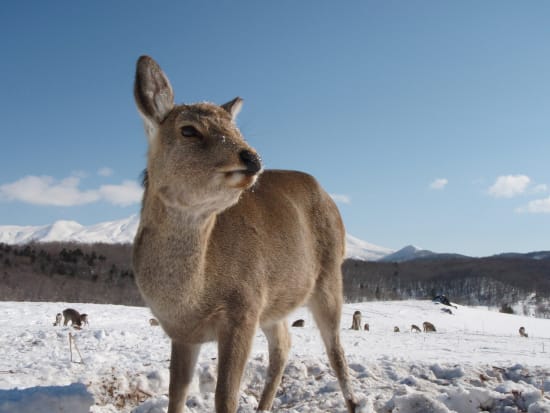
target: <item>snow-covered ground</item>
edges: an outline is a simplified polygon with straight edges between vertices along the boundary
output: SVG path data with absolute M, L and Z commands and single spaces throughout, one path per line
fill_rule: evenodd
M 550 320 L 539 319 L 503 314 L 480 308 L 458 307 L 452 315 L 441 312 L 442 305 L 424 301 L 397 301 L 348 304 L 344 309 L 341 334 L 353 377 L 356 394 L 361 401 L 361 412 L 394 413 L 500 412 L 504 413 L 521 412 L 538 413 L 550 411 Z M 163 413 L 167 405 L 169 341 L 160 328 L 149 326 L 150 311 L 145 308 L 89 304 L 0 302 L 0 413 L 38 413 L 79 412 L 106 413 L 118 412 Z M 344 402 L 326 358 L 318 332 L 308 311 L 300 308 L 288 320 L 305 319 L 305 328 L 292 328 L 293 346 L 281 387 L 274 404 L 274 412 L 345 412 Z M 217 353 L 215 343 L 203 345 L 187 408 L 192 413 L 213 412 Z M 267 362 L 266 338 L 259 331 L 241 388 L 240 413 L 254 412 L 263 384 Z M 90 324 L 79 331 L 67 327 L 53 327 L 54 315 L 68 306 L 89 314 Z M 350 331 L 352 313 L 358 309 L 371 331 Z M 437 333 L 414 333 L 409 330 L 412 323 L 421 326 L 426 319 L 436 325 Z M 524 326 L 530 337 L 519 337 L 519 326 Z M 71 361 L 69 333 L 74 336 Z M 394 326 L 402 331 L 394 334 Z

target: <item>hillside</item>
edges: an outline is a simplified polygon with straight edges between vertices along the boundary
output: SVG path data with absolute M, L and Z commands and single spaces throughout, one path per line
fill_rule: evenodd
M 485 305 L 501 307 L 502 305 L 516 303 L 533 293 L 538 304 L 537 315 L 543 317 L 550 317 L 550 310 L 547 304 L 550 294 L 550 259 L 533 259 L 520 254 L 512 256 L 498 256 L 482 258 L 449 258 L 423 259 L 401 262 L 368 262 L 348 259 L 343 266 L 345 291 L 347 299 L 353 301 L 423 298 L 444 294 L 457 303 L 472 305 Z
M 449 258 L 423 259 L 401 262 L 372 262 L 350 259 L 346 260 L 343 265 L 345 298 L 347 302 L 374 300 L 430 299 L 436 295 L 445 294 L 454 302 L 473 305 L 508 306 L 521 302 L 532 295 L 534 309 L 524 313 L 550 318 L 550 311 L 547 304 L 550 297 L 550 259 L 535 259 L 521 255 L 506 255 L 483 258 Z M 86 244 L 57 242 L 16 245 L 0 244 L 0 300 L 19 301 L 61 301 L 137 305 L 144 305 L 133 279 L 130 244 Z
M 0 300 L 21 301 L 64 301 L 137 305 L 144 304 L 134 281 L 131 266 L 131 244 L 86 244 L 51 242 L 53 243 L 34 243 L 19 245 L 0 244 Z

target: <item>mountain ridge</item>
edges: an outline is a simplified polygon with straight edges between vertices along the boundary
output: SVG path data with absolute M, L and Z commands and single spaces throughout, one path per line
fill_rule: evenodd
M 0 243 L 15 245 L 33 242 L 72 242 L 83 243 L 132 244 L 139 224 L 139 215 L 135 214 L 119 220 L 107 221 L 85 226 L 75 221 L 67 220 L 59 220 L 50 225 L 32 226 L 0 225 Z M 433 260 L 480 258 L 482 257 L 471 257 L 455 253 L 439 253 L 412 245 L 408 245 L 398 250 L 382 247 L 358 238 L 346 232 L 346 258 L 365 261 L 396 262 L 396 263 L 417 260 Z M 550 251 L 545 250 L 523 253 L 508 252 L 492 255 L 488 258 L 526 258 L 536 260 L 543 260 L 550 259 Z
M 12 225 L 0 226 L 0 243 L 9 244 L 24 244 L 30 242 L 67 242 L 121 244 L 132 243 L 139 224 L 139 215 L 135 214 L 123 219 L 103 222 L 88 226 L 84 226 L 75 221 L 63 220 L 56 221 L 52 224 L 41 226 L 16 226 Z M 394 252 L 394 250 L 378 246 L 355 237 L 346 233 L 346 258 L 368 261 L 375 261 Z

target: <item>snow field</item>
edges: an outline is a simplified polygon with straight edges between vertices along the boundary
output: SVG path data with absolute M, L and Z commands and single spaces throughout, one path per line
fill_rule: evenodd
M 441 312 L 442 306 L 426 301 L 397 301 L 348 304 L 343 309 L 341 338 L 347 355 L 356 394 L 361 401 L 361 412 L 393 413 L 448 412 L 470 413 L 484 411 L 498 413 L 526 412 L 533 413 L 550 412 L 550 320 L 538 319 L 498 313 L 481 308 L 458 307 L 451 315 Z M 170 342 L 161 329 L 149 325 L 150 311 L 145 308 L 90 304 L 0 302 L 0 309 L 0 413 L 25 412 L 159 413 L 166 412 L 169 372 Z M 345 406 L 336 380 L 328 364 L 318 331 L 308 310 L 301 308 L 289 317 L 289 323 L 299 318 L 305 319 L 305 328 L 291 328 L 293 344 L 282 384 L 275 400 L 273 411 L 292 413 L 305 412 L 345 413 Z M 217 351 L 215 343 L 206 343 L 202 349 L 187 405 L 190 413 L 214 411 L 214 393 L 217 371 Z M 266 339 L 259 330 L 244 376 L 240 396 L 240 413 L 254 413 L 263 386 L 268 359 Z M 53 327 L 55 314 L 69 306 L 89 315 L 90 325 L 79 331 L 66 327 Z M 350 330 L 352 315 L 357 309 L 363 313 L 363 323 L 370 323 L 370 332 Z M 421 326 L 423 321 L 430 321 L 437 327 L 437 333 L 411 333 L 410 324 Z M 69 332 L 74 336 L 73 363 L 69 346 Z M 520 337 L 517 330 L 523 325 L 529 334 L 529 338 Z M 393 326 L 399 326 L 401 333 L 393 333 Z

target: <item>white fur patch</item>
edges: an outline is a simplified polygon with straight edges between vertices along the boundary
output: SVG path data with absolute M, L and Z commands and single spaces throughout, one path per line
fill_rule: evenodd
M 142 120 L 143 118 L 145 132 L 149 142 L 153 142 L 158 130 L 155 124 L 149 120 L 149 119 L 144 116 L 142 116 Z
M 154 96 L 154 100 L 157 111 L 157 115 L 160 119 L 164 119 L 172 109 L 174 104 L 173 103 L 173 93 L 170 86 L 169 90 L 164 90 L 158 93 Z
M 227 180 L 228 185 L 234 187 L 241 186 L 242 182 L 245 177 L 245 175 L 241 172 L 235 171 L 237 172 L 230 172 L 226 174 Z
M 237 120 L 236 119 L 242 108 L 243 104 L 243 103 L 242 99 L 240 99 L 232 105 L 231 111 L 231 115 L 233 120 Z

